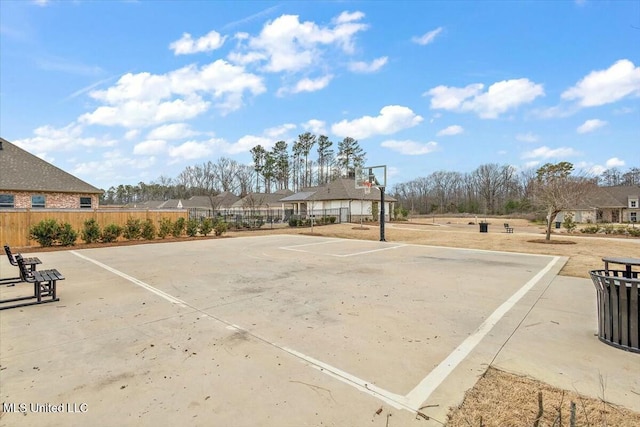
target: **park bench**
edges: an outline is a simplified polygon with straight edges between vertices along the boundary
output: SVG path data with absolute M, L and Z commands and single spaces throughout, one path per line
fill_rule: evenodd
M 513 227 L 510 227 L 508 223 L 504 223 L 504 227 L 507 233 L 513 233 Z
M 28 271 L 36 271 L 36 265 L 42 263 L 38 257 L 24 258 L 23 256 L 23 260 Z M 0 285 L 6 285 L 18 283 L 24 281 L 21 275 L 20 277 L 0 278 Z M 16 256 L 11 252 L 9 245 L 4 245 L 4 249 L 9 261 L 11 265 L 18 267 L 18 264 L 16 260 Z
M 56 290 L 57 281 L 64 280 L 64 276 L 55 269 L 42 270 L 38 271 L 28 269 L 21 255 L 17 254 L 15 259 L 20 270 L 20 277 L 26 282 L 33 284 L 33 295 L 10 298 L 0 300 L 0 310 L 52 302 L 59 301 Z M 16 304 L 8 304 L 10 303 L 18 303 Z

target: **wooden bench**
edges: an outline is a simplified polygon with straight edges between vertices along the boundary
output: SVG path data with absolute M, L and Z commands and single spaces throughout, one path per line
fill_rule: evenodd
M 504 223 L 504 227 L 507 233 L 513 233 L 513 227 L 510 227 L 508 223 Z
M 20 270 L 20 275 L 23 281 L 34 284 L 33 295 L 4 299 L 0 300 L 0 310 L 59 301 L 56 288 L 57 282 L 66 278 L 55 269 L 41 270 L 39 271 L 27 269 L 25 262 L 21 255 L 17 254 L 15 258 Z M 17 303 L 18 304 L 10 304 L 8 303 Z
M 42 263 L 40 259 L 36 257 L 27 258 L 23 258 L 24 263 L 28 271 L 36 271 L 36 265 Z M 0 278 L 0 285 L 10 285 L 18 283 L 25 281 L 21 274 L 19 277 Z M 4 249 L 7 256 L 11 265 L 18 267 L 18 262 L 17 264 L 16 257 L 12 253 L 9 245 L 4 245 Z

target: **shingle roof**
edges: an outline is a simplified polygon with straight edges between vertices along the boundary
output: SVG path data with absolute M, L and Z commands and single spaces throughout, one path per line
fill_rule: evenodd
M 356 200 L 379 201 L 381 196 L 379 188 L 372 187 L 370 194 L 364 194 L 364 189 L 355 189 L 355 180 L 347 178 L 340 178 L 320 187 L 306 188 L 300 192 L 281 200 L 288 202 L 304 201 L 308 200 L 319 201 L 342 200 Z M 385 194 L 385 200 L 389 202 L 394 202 L 398 200 L 386 194 Z
M 0 137 L 0 190 L 39 192 L 56 192 L 90 194 L 101 194 L 103 191 L 24 150 Z
M 640 197 L 640 186 L 612 186 L 610 187 L 598 187 L 581 203 L 576 207 L 579 209 L 610 208 L 624 208 L 628 206 L 628 197 Z
M 286 189 L 280 190 L 273 193 L 250 193 L 243 198 L 235 202 L 232 206 L 238 208 L 244 208 L 249 206 L 258 207 L 280 207 L 282 204 L 281 200 L 286 197 L 292 195 L 293 191 Z

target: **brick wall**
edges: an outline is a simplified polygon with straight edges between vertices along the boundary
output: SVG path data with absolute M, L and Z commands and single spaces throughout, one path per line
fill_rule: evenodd
M 1 194 L 14 194 L 14 208 L 20 208 L 27 209 L 31 208 L 31 195 L 45 195 L 45 208 L 58 209 L 76 209 L 80 208 L 80 197 L 91 197 L 92 201 L 91 209 L 98 208 L 99 198 L 97 194 L 84 194 L 62 193 L 50 193 L 44 192 L 36 193 L 22 192 L 0 191 Z

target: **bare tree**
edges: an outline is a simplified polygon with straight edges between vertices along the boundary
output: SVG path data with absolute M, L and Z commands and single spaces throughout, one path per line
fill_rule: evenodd
M 557 215 L 563 210 L 575 207 L 586 198 L 595 186 L 593 181 L 583 176 L 572 176 L 573 166 L 570 162 L 560 162 L 556 164 L 547 163 L 537 170 L 534 188 L 535 204 L 546 211 L 546 240 L 551 240 L 551 226 Z

